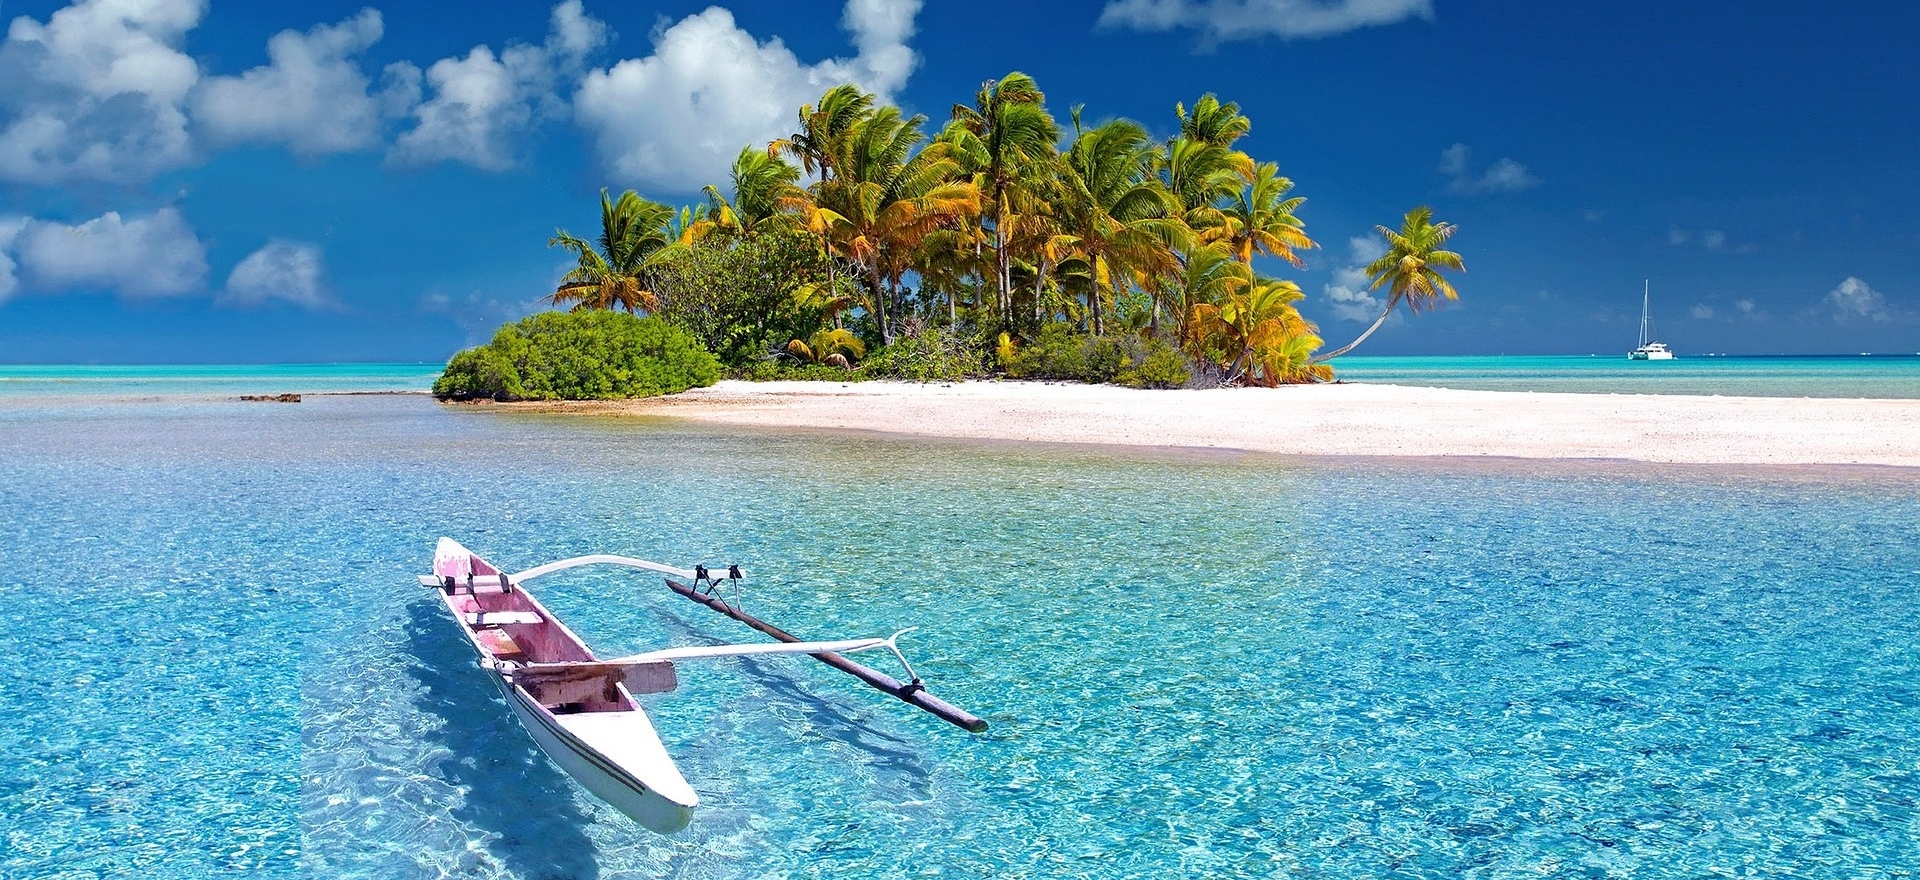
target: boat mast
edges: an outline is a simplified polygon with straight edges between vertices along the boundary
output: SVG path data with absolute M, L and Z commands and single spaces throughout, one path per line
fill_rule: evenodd
M 1645 348 L 1650 340 L 1650 280 L 1643 280 L 1643 312 L 1639 335 L 1638 347 Z

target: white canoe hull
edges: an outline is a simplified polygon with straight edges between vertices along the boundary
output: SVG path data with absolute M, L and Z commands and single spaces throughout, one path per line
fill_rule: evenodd
M 688 825 L 699 799 L 667 756 L 644 712 L 636 708 L 632 713 L 598 713 L 623 716 L 620 720 L 632 728 L 630 740 L 622 745 L 647 747 L 659 751 L 659 761 L 617 761 L 565 728 L 558 717 L 543 709 L 521 689 L 501 678 L 500 685 L 507 702 L 531 736 L 552 761 L 594 795 L 653 832 L 664 834 L 675 833 Z M 615 751 L 606 743 L 606 751 Z

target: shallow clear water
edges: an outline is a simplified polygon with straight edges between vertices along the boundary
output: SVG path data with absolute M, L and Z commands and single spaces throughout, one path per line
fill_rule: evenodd
M 442 408 L 419 396 L 339 396 L 274 407 L 208 399 L 0 409 L 0 593 L 7 601 L 15 673 L 0 680 L 0 877 L 303 875 L 331 877 L 1300 877 L 1896 877 L 1920 863 L 1920 475 L 1907 470 L 1678 468 L 1621 464 L 1278 459 L 720 431 L 653 422 Z M 652 836 L 579 790 L 534 750 L 429 592 L 412 585 L 439 534 L 452 535 L 509 568 L 597 550 L 746 567 L 748 608 L 809 638 L 880 634 L 918 624 L 905 645 L 936 693 L 991 720 L 987 735 L 967 735 L 800 657 L 682 666 L 682 689 L 646 701 L 704 806 L 683 835 Z M 543 599 L 604 653 L 748 637 L 746 630 L 630 574 L 572 572 L 535 583 Z
M 1683 356 L 1671 361 L 1630 361 L 1621 353 L 1601 356 L 1345 356 L 1333 362 L 1341 381 L 1442 387 L 1471 390 L 1638 394 L 1672 394 L 1779 397 L 1920 398 L 1920 354 L 1860 356 Z

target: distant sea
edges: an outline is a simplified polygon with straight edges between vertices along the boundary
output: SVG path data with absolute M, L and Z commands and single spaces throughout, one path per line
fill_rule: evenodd
M 1631 361 L 1622 355 L 1566 356 L 1346 356 L 1333 362 L 1340 381 L 1440 387 L 1467 390 L 1784 397 L 1864 398 L 1920 398 L 1920 354 L 1899 355 L 1729 356 L 1680 357 L 1672 361 Z
M 196 365 L 0 365 L 0 398 L 11 396 L 60 397 L 193 397 L 296 393 L 383 393 L 428 391 L 445 366 L 440 363 L 335 363 L 254 365 L 234 364 Z
M 1335 363 L 1340 381 L 1502 391 L 1845 398 L 1920 398 L 1920 355 L 1736 356 L 1685 357 L 1669 362 L 1635 362 L 1619 356 L 1360 356 L 1341 357 Z M 150 366 L 0 365 L 0 400 L 33 397 L 128 398 L 237 396 L 244 394 L 317 393 L 425 393 L 443 368 L 439 363 L 357 363 L 333 364 Z

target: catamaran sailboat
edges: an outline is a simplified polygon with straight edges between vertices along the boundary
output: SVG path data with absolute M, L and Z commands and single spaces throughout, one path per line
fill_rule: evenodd
M 1643 311 L 1637 348 L 1628 353 L 1629 360 L 1672 360 L 1675 356 L 1663 342 L 1652 341 L 1653 325 L 1650 313 L 1650 282 L 1643 289 Z

